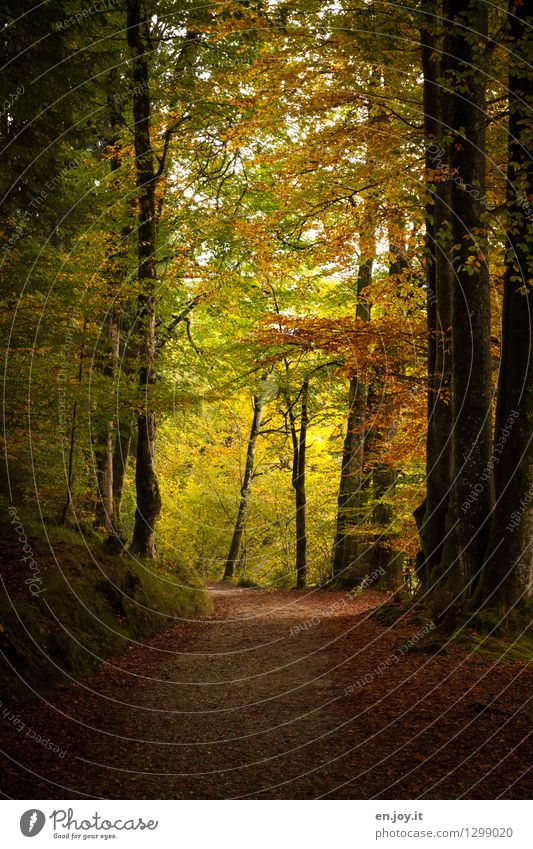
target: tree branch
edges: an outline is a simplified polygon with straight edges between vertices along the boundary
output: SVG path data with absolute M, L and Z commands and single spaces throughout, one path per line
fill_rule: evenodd
M 188 316 L 190 313 L 205 295 L 205 293 L 201 293 L 188 302 L 184 309 L 178 314 L 172 316 L 172 320 L 158 340 L 156 344 L 156 351 L 160 351 L 173 334 L 177 326 L 183 321 L 188 322 Z M 197 353 L 201 353 L 196 348 L 189 334 L 189 338 Z

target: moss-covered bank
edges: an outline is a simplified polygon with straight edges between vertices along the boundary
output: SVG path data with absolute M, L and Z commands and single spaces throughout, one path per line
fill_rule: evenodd
M 48 528 L 49 540 L 44 539 L 21 517 L 18 537 L 11 521 L 5 528 L 0 539 L 3 560 L 0 617 L 0 685 L 3 699 L 9 701 L 30 699 L 39 695 L 50 696 L 60 685 L 67 685 L 94 672 L 104 660 L 126 651 L 133 641 L 143 640 L 182 620 L 196 617 L 209 611 L 210 601 L 206 589 L 192 570 L 168 560 L 153 564 L 140 561 L 125 553 L 120 556 L 110 553 L 95 535 L 83 538 L 72 530 Z

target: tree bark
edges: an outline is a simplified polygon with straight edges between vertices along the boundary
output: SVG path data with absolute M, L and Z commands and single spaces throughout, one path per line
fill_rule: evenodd
M 452 350 L 453 484 L 451 504 L 453 532 L 449 533 L 444 564 L 452 569 L 454 590 L 459 591 L 476 578 L 483 562 L 488 534 L 488 520 L 493 502 L 493 489 L 491 474 L 469 509 L 465 509 L 468 497 L 482 480 L 490 459 L 491 445 L 491 377 L 489 276 L 485 248 L 485 159 L 486 79 L 483 66 L 487 37 L 487 6 L 483 0 L 446 0 L 445 17 L 450 23 L 445 42 L 447 61 L 447 81 L 450 87 L 450 122 L 452 129 L 451 162 L 452 175 L 451 186 L 453 261 L 451 334 Z
M 398 477 L 398 471 L 387 464 L 376 464 L 372 471 L 372 495 L 375 501 L 372 513 L 372 522 L 380 528 L 369 552 L 369 573 L 378 572 L 379 576 L 376 581 L 383 588 L 390 590 L 396 590 L 401 587 L 403 580 L 403 553 L 394 547 L 390 532 L 390 526 L 394 519 L 394 507 L 385 499 L 395 485 Z
M 296 513 L 296 588 L 302 588 L 306 587 L 307 569 L 307 544 L 306 521 L 306 459 L 308 416 L 308 402 L 309 382 L 307 377 L 302 384 L 301 397 L 301 412 L 299 437 L 294 436 L 294 456 L 292 485 L 295 491 Z
M 65 525 L 69 510 L 72 506 L 72 490 L 75 446 L 76 438 L 77 416 L 77 398 L 73 403 L 70 433 L 69 440 L 69 452 L 67 468 L 67 490 L 64 505 L 59 518 L 59 525 Z
M 349 409 L 344 440 L 337 512 L 337 527 L 332 556 L 332 568 L 334 576 L 338 576 L 357 560 L 357 541 L 349 530 L 360 523 L 361 501 L 361 492 L 363 477 L 367 391 L 366 384 L 357 376 L 353 376 L 350 381 L 349 392 Z M 357 289 L 358 302 L 356 310 L 356 318 L 363 321 L 370 321 L 371 305 L 361 296 L 372 282 L 373 255 L 361 261 L 358 272 Z M 373 252 L 373 238 L 369 251 Z
M 533 98 L 528 74 L 533 44 L 533 16 L 527 12 L 526 4 L 510 0 L 508 12 L 508 23 L 513 49 L 509 59 L 509 133 L 507 179 L 507 243 L 503 301 L 502 340 L 493 458 L 495 471 L 496 501 L 483 577 L 475 603 L 505 612 L 526 609 L 531 600 L 533 576 L 533 441 L 531 423 L 533 419 L 533 365 L 532 360 L 533 294 L 531 283 L 533 276 L 533 237 L 531 225 L 533 218 L 533 175 L 531 115 L 533 108 Z
M 421 543 L 418 574 L 425 588 L 437 580 L 446 532 L 446 519 L 453 477 L 451 394 L 451 309 L 452 269 L 450 257 L 451 214 L 451 184 L 448 176 L 451 172 L 451 150 L 446 136 L 450 121 L 449 96 L 442 79 L 444 60 L 442 56 L 442 24 L 435 14 L 435 7 L 425 1 L 422 8 L 424 24 L 421 30 L 422 65 L 424 77 L 423 89 L 425 150 L 425 175 L 427 190 L 425 213 L 426 239 L 426 297 L 428 341 L 428 401 L 427 412 L 428 424 L 426 448 L 426 499 L 415 512 Z
M 102 528 L 111 536 L 115 536 L 114 518 L 114 487 L 113 482 L 114 472 L 113 461 L 115 438 L 115 423 L 113 418 L 109 417 L 104 423 L 104 427 L 98 436 L 95 448 L 95 456 L 97 476 L 97 499 L 95 513 L 95 525 Z M 109 289 L 113 305 L 110 309 L 107 325 L 107 349 L 104 354 L 105 360 L 102 369 L 102 373 L 111 383 L 109 405 L 112 410 L 115 404 L 116 382 L 120 357 L 120 326 L 119 309 L 114 302 L 117 296 L 117 281 L 111 279 Z M 116 257 L 110 257 L 112 264 Z
M 232 578 L 238 561 L 241 542 L 246 522 L 253 476 L 255 451 L 257 439 L 259 433 L 265 395 L 261 391 L 254 399 L 254 411 L 250 433 L 248 441 L 245 468 L 240 494 L 239 508 L 224 571 L 224 579 Z
M 108 292 L 110 305 L 107 322 L 106 345 L 102 373 L 111 381 L 110 406 L 111 410 L 115 406 L 120 355 L 120 329 L 123 312 L 120 303 L 120 288 L 127 271 L 126 265 L 127 239 L 131 232 L 131 226 L 126 226 L 118 235 L 115 231 L 110 233 L 106 275 L 108 279 Z M 115 516 L 114 501 L 114 460 L 115 426 L 114 419 L 110 417 L 99 435 L 95 451 L 97 474 L 97 500 L 95 514 L 95 525 L 104 528 L 108 534 L 114 536 L 116 532 L 114 521 Z M 111 136 L 107 144 L 110 166 L 110 184 L 116 190 L 120 189 L 116 178 L 121 166 L 119 124 L 112 92 L 116 74 L 112 70 L 109 83 L 111 91 L 108 97 L 108 107 Z
M 103 528 L 108 534 L 113 534 L 113 461 L 114 439 L 114 423 L 111 418 L 106 424 L 106 429 L 100 435 L 95 448 L 95 455 L 97 479 L 97 499 L 95 511 L 95 526 Z
M 338 576 L 357 559 L 357 543 L 349 531 L 358 525 L 360 520 L 359 502 L 363 477 L 366 409 L 366 386 L 356 376 L 350 380 L 349 393 L 349 410 L 344 441 L 341 474 L 338 499 L 337 520 L 337 528 L 333 551 L 333 575 Z
M 156 263 L 155 196 L 156 175 L 150 134 L 151 104 L 149 89 L 149 47 L 143 38 L 149 22 L 139 0 L 127 0 L 127 36 L 132 60 L 134 136 L 138 198 L 138 278 L 139 286 L 137 323 L 141 337 L 140 344 L 141 364 L 139 382 L 143 394 L 142 407 L 137 419 L 136 500 L 135 522 L 131 547 L 132 552 L 152 559 L 156 557 L 155 526 L 161 508 L 161 499 L 155 467 L 155 438 L 156 420 L 150 397 L 156 379 L 155 364 L 156 345 L 155 330 Z
M 113 456 L 113 526 L 119 534 L 121 531 L 121 507 L 128 461 L 132 437 L 132 424 L 131 417 L 129 416 L 118 423 L 116 434 Z
M 67 468 L 67 490 L 64 505 L 59 518 L 59 525 L 65 525 L 69 510 L 72 506 L 72 489 L 74 473 L 74 458 L 76 442 L 77 415 L 78 402 L 76 396 L 73 401 L 69 439 L 69 452 Z M 87 324 L 85 319 L 83 329 L 83 335 L 80 349 L 77 376 L 77 392 L 81 386 L 83 374 L 83 366 L 85 354 L 85 335 Z
M 365 444 L 365 454 L 369 454 L 370 468 L 367 474 L 373 505 L 371 522 L 379 528 L 369 547 L 367 573 L 379 572 L 379 586 L 389 589 L 398 590 L 402 584 L 403 558 L 402 553 L 394 548 L 390 527 L 394 518 L 394 510 L 392 504 L 386 499 L 398 480 L 398 471 L 390 462 L 376 462 L 375 455 L 376 450 L 390 442 L 397 430 L 394 424 L 385 432 L 375 427 L 368 429 Z M 398 226 L 395 222 L 389 221 L 388 229 L 389 237 L 389 275 L 395 283 L 409 267 L 405 252 L 405 232 L 403 222 Z M 391 403 L 387 398 L 386 386 L 381 388 L 370 385 L 367 402 L 367 414 L 371 414 L 372 400 L 376 397 L 384 407 Z

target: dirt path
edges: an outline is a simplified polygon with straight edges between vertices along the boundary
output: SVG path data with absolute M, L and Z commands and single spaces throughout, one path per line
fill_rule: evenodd
M 65 752 L 55 753 L 4 720 L 3 794 L 15 798 L 319 798 L 523 798 L 531 795 L 532 749 L 530 745 L 532 677 L 525 664 L 514 662 L 496 665 L 452 647 L 448 656 L 404 652 L 405 642 L 424 627 L 410 622 L 389 630 L 368 616 L 383 598 L 370 591 L 354 599 L 341 592 L 277 592 L 215 588 L 215 610 L 209 618 L 181 624 L 103 667 L 98 674 L 62 694 L 49 706 L 42 703 L 17 711 L 25 726 Z

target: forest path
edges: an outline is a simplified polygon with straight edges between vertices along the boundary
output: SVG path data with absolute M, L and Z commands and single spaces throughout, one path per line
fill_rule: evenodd
M 235 589 L 217 585 L 210 587 L 215 603 L 211 616 L 178 624 L 144 645 L 133 645 L 125 655 L 105 663 L 97 674 L 61 694 L 52 704 L 23 705 L 18 712 L 26 727 L 66 752 L 62 757 L 4 719 L 3 794 L 16 798 L 317 798 L 459 798 L 529 797 L 532 785 L 524 773 L 532 760 L 526 739 L 530 729 L 531 674 L 520 661 L 497 665 L 452 646 L 448 656 L 404 652 L 405 643 L 424 627 L 409 620 L 389 630 L 368 616 L 384 597 L 370 590 L 352 598 L 344 592 Z

